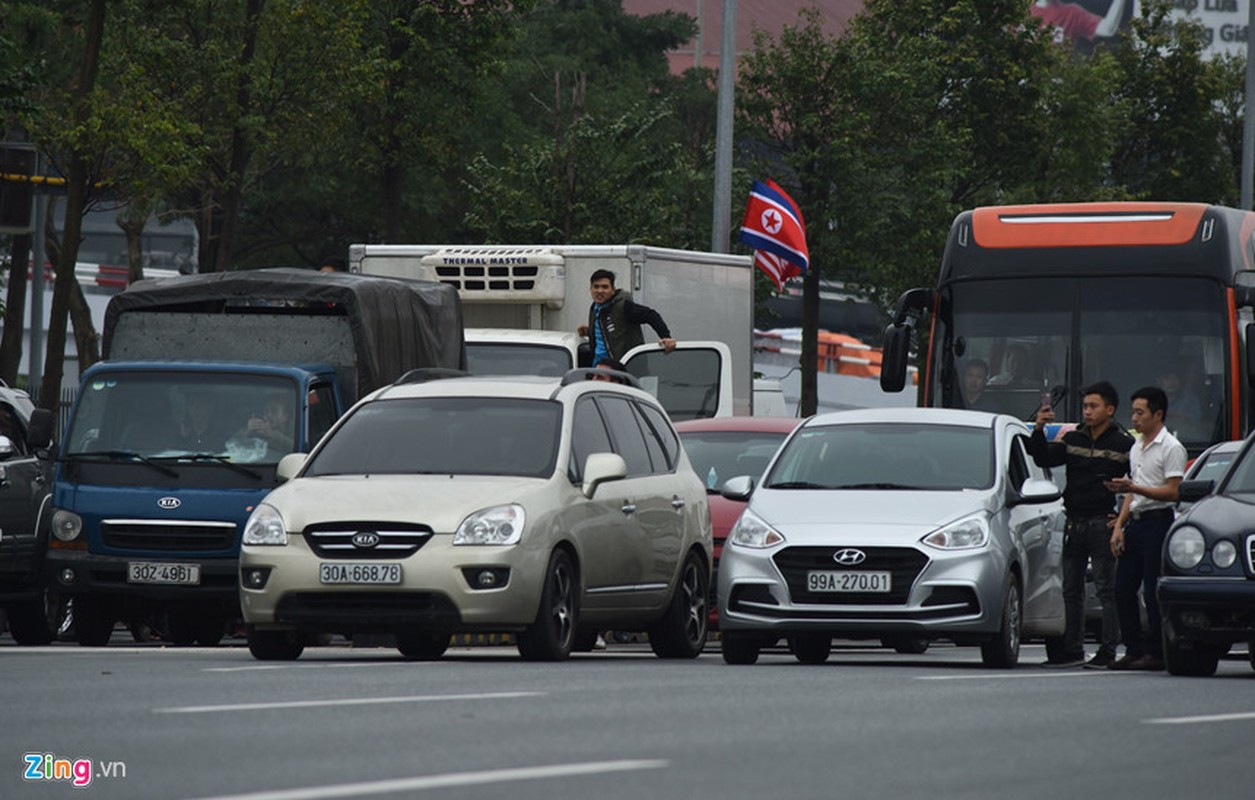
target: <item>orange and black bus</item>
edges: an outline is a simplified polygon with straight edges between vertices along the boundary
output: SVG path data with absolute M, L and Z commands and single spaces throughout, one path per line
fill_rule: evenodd
M 1102 379 L 1113 383 L 1122 398 L 1117 420 L 1128 426 L 1128 398 L 1138 387 L 1160 384 L 1169 394 L 1167 424 L 1194 456 L 1213 442 L 1243 437 L 1254 419 L 1252 380 L 1255 370 L 1255 352 L 1244 349 L 1255 302 L 1255 213 L 1204 204 L 1145 202 L 1096 203 L 982 207 L 958 215 L 950 232 L 936 289 L 914 289 L 903 294 L 886 334 L 881 382 L 886 392 L 903 390 L 909 347 L 917 331 L 928 333 L 918 358 L 920 405 L 946 407 L 977 407 L 1030 419 L 1047 393 L 1060 420 L 1080 421 L 1080 388 Z

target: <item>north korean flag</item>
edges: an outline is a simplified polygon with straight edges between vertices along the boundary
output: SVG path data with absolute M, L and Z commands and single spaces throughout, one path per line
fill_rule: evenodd
M 781 187 L 769 179 L 764 183 L 756 180 L 752 186 L 738 239 L 753 248 L 773 254 L 794 265 L 804 274 L 809 266 L 809 256 L 806 240 L 804 220 L 796 204 Z

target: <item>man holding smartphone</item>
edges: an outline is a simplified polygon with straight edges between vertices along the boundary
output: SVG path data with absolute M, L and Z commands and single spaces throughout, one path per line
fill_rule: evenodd
M 1127 474 L 1133 438 L 1114 421 L 1119 396 L 1111 383 L 1102 381 L 1083 388 L 1082 413 L 1083 423 L 1053 442 L 1047 442 L 1043 427 L 1054 420 L 1054 412 L 1045 395 L 1026 449 L 1037 464 L 1045 468 L 1065 465 L 1066 485 L 1063 496 L 1067 519 L 1063 552 L 1063 591 L 1066 625 L 1064 637 L 1047 640 L 1047 667 L 1070 667 L 1105 668 L 1113 663 L 1120 638 L 1115 593 L 1116 559 L 1110 547 L 1111 529 L 1116 512 L 1115 495 L 1104 482 Z M 1091 560 L 1097 595 L 1102 607 L 1102 628 L 1099 651 L 1086 663 L 1084 645 L 1085 575 Z

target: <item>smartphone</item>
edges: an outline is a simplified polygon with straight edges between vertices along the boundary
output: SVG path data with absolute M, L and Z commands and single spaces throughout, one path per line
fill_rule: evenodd
M 1051 394 L 1047 391 L 1043 391 L 1041 394 L 1041 408 L 1046 409 L 1051 409 Z

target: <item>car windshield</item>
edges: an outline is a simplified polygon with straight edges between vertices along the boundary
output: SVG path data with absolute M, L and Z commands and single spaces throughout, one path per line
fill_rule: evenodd
M 779 432 L 729 431 L 681 432 L 681 440 L 695 472 L 705 483 L 708 491 L 714 491 L 724 482 L 731 478 L 744 475 L 759 477 L 787 435 Z
M 250 374 L 117 371 L 98 373 L 80 392 L 68 432 L 65 456 L 87 458 L 130 456 L 174 460 L 210 456 L 236 463 L 276 463 L 282 455 L 293 451 L 300 414 L 296 384 L 290 379 Z
M 1224 482 L 1221 492 L 1225 494 L 1255 494 L 1255 459 L 1250 448 L 1246 448 L 1238 454 L 1234 454 L 1235 461 L 1228 466 L 1224 475 Z M 1203 480 L 1209 476 L 1197 476 Z M 1243 498 L 1249 501 L 1250 498 Z
M 553 473 L 560 436 L 562 404 L 544 400 L 480 397 L 381 399 L 361 406 L 334 431 L 310 461 L 304 474 L 310 476 L 344 474 L 411 474 L 508 475 L 546 478 Z
M 987 489 L 994 483 L 992 429 L 962 426 L 903 423 L 834 424 L 804 428 L 787 444 L 763 484 L 767 488 L 793 489 L 926 490 Z
M 1236 451 L 1214 451 L 1199 458 L 1198 462 L 1193 465 L 1189 471 L 1188 480 L 1207 480 L 1218 481 L 1224 475 L 1225 471 L 1233 461 L 1237 455 Z

